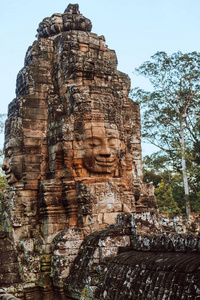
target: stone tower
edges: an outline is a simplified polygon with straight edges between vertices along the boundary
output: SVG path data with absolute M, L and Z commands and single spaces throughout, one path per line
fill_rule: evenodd
M 138 105 L 128 98 L 130 87 L 130 80 L 127 74 L 117 71 L 117 60 L 115 52 L 106 46 L 104 36 L 99 36 L 90 32 L 92 27 L 91 22 L 80 14 L 78 6 L 70 4 L 63 14 L 55 14 L 50 18 L 46 18 L 39 24 L 38 33 L 38 38 L 28 50 L 26 54 L 24 67 L 17 76 L 16 98 L 9 105 L 5 136 L 5 158 L 3 167 L 10 187 L 7 192 L 6 198 L 10 199 L 12 193 L 13 201 L 5 200 L 4 205 L 4 212 L 8 217 L 4 218 L 4 229 L 10 233 L 16 243 L 23 239 L 32 238 L 41 233 L 44 238 L 52 236 L 68 227 L 82 228 L 91 231 L 116 223 L 116 216 L 122 212 L 131 213 L 141 209 L 156 207 L 151 187 L 142 183 L 140 116 Z
M 91 33 L 92 24 L 88 19 L 81 15 L 77 4 L 70 4 L 63 14 L 55 14 L 39 23 L 37 39 L 27 51 L 24 66 L 17 76 L 16 98 L 9 105 L 5 134 L 5 158 L 3 166 L 9 186 L 5 193 L 3 204 L 3 229 L 12 241 L 19 266 L 20 283 L 10 282 L 15 288 L 15 295 L 21 299 L 64 299 L 70 292 L 69 284 L 75 262 L 83 241 L 99 230 L 106 233 L 101 238 L 95 239 L 93 258 L 101 261 L 105 256 L 116 256 L 119 247 L 130 247 L 130 237 L 137 226 L 138 232 L 163 232 L 158 213 L 152 186 L 142 182 L 141 140 L 139 105 L 128 98 L 130 87 L 130 79 L 127 75 L 117 70 L 117 59 L 115 51 L 109 49 L 105 43 L 105 37 Z M 95 252 L 97 244 L 101 247 L 102 238 L 105 247 L 104 252 Z M 80 295 L 71 293 L 69 299 L 79 299 Z M 114 233 L 108 230 L 113 227 L 119 228 Z M 12 291 L 8 284 L 8 291 Z

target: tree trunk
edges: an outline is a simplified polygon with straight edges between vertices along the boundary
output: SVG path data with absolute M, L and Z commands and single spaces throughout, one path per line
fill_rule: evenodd
M 183 123 L 181 119 L 180 124 L 180 128 L 181 142 L 181 146 L 182 164 L 182 168 L 183 178 L 184 188 L 185 196 L 186 212 L 187 216 L 189 216 L 191 212 L 189 198 L 189 187 L 187 175 L 186 161 L 185 158 L 185 140 L 184 138 Z

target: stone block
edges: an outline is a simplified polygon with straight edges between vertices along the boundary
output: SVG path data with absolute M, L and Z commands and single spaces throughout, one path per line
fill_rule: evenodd
M 116 220 L 118 213 L 104 213 L 103 216 L 103 223 L 108 224 L 115 224 L 116 222 Z
M 115 257 L 118 253 L 118 247 L 102 247 L 102 254 L 103 258 L 110 257 Z

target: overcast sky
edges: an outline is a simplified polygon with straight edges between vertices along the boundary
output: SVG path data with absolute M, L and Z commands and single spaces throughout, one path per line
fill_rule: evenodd
M 0 70 L 1 100 L 0 113 L 7 113 L 7 107 L 9 103 L 15 96 L 16 75 L 23 66 L 25 54 L 27 49 L 34 41 L 38 25 L 44 17 L 49 17 L 54 13 L 63 13 L 69 3 L 78 3 L 80 11 L 83 15 L 91 20 L 93 25 L 92 32 L 105 36 L 108 47 L 116 51 L 118 59 L 118 70 L 126 73 L 131 77 L 132 87 L 139 86 L 146 89 L 150 87 L 148 81 L 133 74 L 134 69 L 147 60 L 157 51 L 164 51 L 169 54 L 179 51 L 185 52 L 200 51 L 200 39 L 199 35 L 200 27 L 200 0 L 90 0 L 80 0 L 76 2 L 60 0 L 36 0 L 32 1 L 24 0 L 0 0 L 1 6 L 0 14 L 1 18 Z

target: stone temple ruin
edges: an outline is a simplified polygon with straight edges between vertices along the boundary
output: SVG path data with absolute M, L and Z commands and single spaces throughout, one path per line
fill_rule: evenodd
M 46 299 L 196 299 L 200 299 L 200 236 L 189 234 L 179 234 L 171 227 L 162 225 L 152 186 L 142 181 L 141 139 L 140 128 L 140 114 L 138 104 L 129 99 L 130 81 L 129 76 L 117 70 L 117 59 L 115 51 L 108 49 L 104 37 L 91 33 L 92 22 L 80 14 L 78 4 L 69 4 L 64 14 L 55 14 L 43 20 L 39 25 L 37 39 L 27 51 L 24 66 L 17 76 L 16 97 L 9 105 L 5 133 L 5 157 L 3 166 L 9 186 L 5 192 L 2 207 L 2 224 L 3 230 L 0 234 L 0 299 Z

